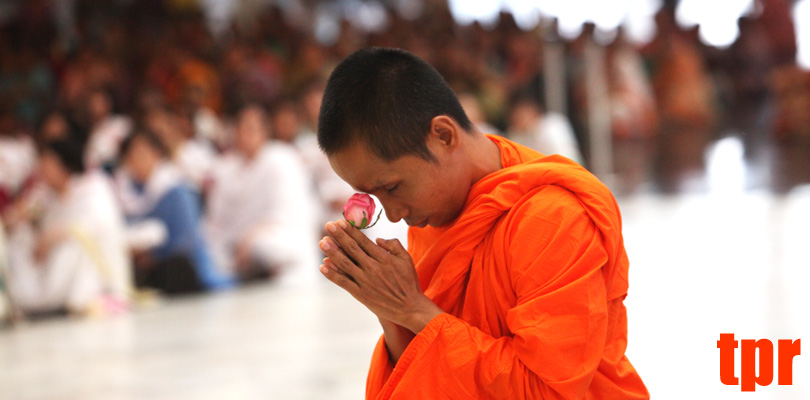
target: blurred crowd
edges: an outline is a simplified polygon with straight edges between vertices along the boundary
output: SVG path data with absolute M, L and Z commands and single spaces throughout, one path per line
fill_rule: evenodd
M 364 45 L 406 48 L 435 66 L 459 96 L 472 121 L 484 132 L 506 136 L 546 153 L 559 153 L 588 166 L 591 158 L 588 143 L 595 105 L 586 76 L 587 47 L 597 45 L 601 49 L 610 133 L 617 140 L 644 139 L 683 129 L 711 131 L 713 127 L 743 122 L 768 124 L 776 140 L 806 141 L 810 136 L 810 74 L 796 66 L 796 40 L 788 0 L 762 0 L 759 14 L 739 20 L 740 36 L 730 48 L 722 50 L 701 45 L 697 29 L 684 30 L 675 21 L 675 2 L 666 1 L 656 17 L 657 35 L 648 45 L 630 44 L 620 32 L 608 41 L 591 25 L 585 25 L 579 38 L 567 42 L 556 36 L 552 22 L 527 31 L 520 29 L 510 14 L 503 13 L 494 27 L 456 24 L 445 1 L 425 0 L 419 18 L 407 18 L 386 4 L 386 25 L 372 30 L 343 19 L 333 39 L 324 41 L 306 16 L 322 3 L 301 0 L 297 16 L 271 2 L 249 2 L 225 28 L 215 31 L 195 0 L 73 1 L 28 0 L 15 3 L 14 16 L 0 24 L 0 215 L 0 286 L 17 311 L 29 315 L 57 312 L 91 315 L 125 312 L 144 288 L 171 295 L 229 288 L 258 279 L 300 280 L 318 265 L 317 241 L 323 222 L 340 217 L 341 207 L 353 191 L 333 173 L 316 140 L 318 110 L 328 73 L 343 58 Z M 548 108 L 548 46 L 563 48 L 565 104 Z M 76 9 L 65 14 L 64 4 Z

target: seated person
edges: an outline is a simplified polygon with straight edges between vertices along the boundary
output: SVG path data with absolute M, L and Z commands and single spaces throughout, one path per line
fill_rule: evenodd
M 7 286 L 15 307 L 25 314 L 48 313 L 62 311 L 80 315 L 121 311 L 125 309 L 131 284 L 129 259 L 123 218 L 106 177 L 97 172 L 85 172 L 83 161 L 83 145 L 72 139 L 60 139 L 46 143 L 39 156 L 38 165 L 39 176 L 52 194 L 42 207 L 42 213 L 17 213 L 9 225 Z M 20 206 L 17 210 L 30 210 L 36 208 Z
M 216 268 L 202 235 L 200 220 L 200 200 L 177 168 L 166 160 L 168 152 L 165 146 L 154 133 L 141 127 L 122 143 L 121 151 L 123 164 L 115 174 L 117 191 L 129 225 L 128 236 L 135 255 L 135 278 L 138 285 L 159 289 L 168 294 L 178 294 L 230 287 L 232 280 Z
M 246 280 L 261 277 L 269 277 L 283 271 L 286 280 L 304 279 L 310 272 L 316 277 L 317 251 L 309 241 L 317 235 L 317 212 L 313 184 L 302 158 L 291 144 L 270 140 L 267 117 L 263 109 L 257 106 L 249 106 L 239 113 L 233 150 L 222 157 L 217 166 L 208 200 L 206 227 L 218 260 Z
M 299 99 L 302 118 L 299 122 L 299 131 L 292 142 L 301 155 L 308 170 L 313 179 L 319 207 L 318 216 L 318 227 L 322 227 L 325 223 L 342 217 L 343 207 L 349 198 L 354 194 L 354 190 L 333 171 L 328 159 L 319 146 L 317 140 L 317 119 L 325 84 L 316 81 L 309 85 Z M 278 139 L 278 131 L 277 127 L 274 132 Z M 276 111 L 276 121 L 280 113 Z
M 583 160 L 576 137 L 566 116 L 556 113 L 545 113 L 541 105 L 535 100 L 526 96 L 517 96 L 512 104 L 509 114 L 507 137 L 516 142 L 546 155 L 559 154 L 581 164 Z
M 200 193 L 205 194 L 205 184 L 209 181 L 216 156 L 216 150 L 208 140 L 195 135 L 193 121 L 190 116 L 179 113 L 172 113 L 163 109 L 155 109 L 148 112 L 144 118 L 146 126 L 157 135 L 170 151 L 170 159 L 178 168 L 183 175 L 185 180 L 189 183 Z
M 121 143 L 129 134 L 132 127 L 132 122 L 129 117 L 115 113 L 113 105 L 113 97 L 109 91 L 98 89 L 89 94 L 86 106 L 86 111 L 90 119 L 91 130 L 86 142 L 85 163 L 88 169 L 100 168 L 109 171 L 114 165 L 119 156 L 118 152 Z
M 34 141 L 29 135 L 21 134 L 8 134 L 0 131 L 0 174 L 0 213 L 4 210 L 24 188 L 36 163 L 36 147 Z
M 11 320 L 11 310 L 6 287 L 4 282 L 7 268 L 6 239 L 4 229 L 1 228 L 4 226 L 2 216 L 0 216 L 0 328 L 6 323 Z

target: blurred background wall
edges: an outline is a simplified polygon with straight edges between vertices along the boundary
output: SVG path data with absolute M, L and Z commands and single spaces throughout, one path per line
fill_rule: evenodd
M 392 0 L 388 1 L 132 0 L 7 1 L 0 8 L 2 75 L 2 133 L 39 131 L 45 117 L 57 110 L 86 125 L 91 125 L 86 104 L 90 92 L 100 89 L 110 92 L 115 110 L 136 119 L 158 105 L 176 114 L 195 114 L 195 124 L 224 148 L 233 114 L 247 103 L 257 102 L 272 108 L 283 102 L 299 101 L 305 90 L 326 77 L 332 65 L 361 46 L 394 46 L 408 49 L 433 63 L 459 95 L 468 99 L 477 119 L 489 129 L 508 134 L 511 112 L 522 99 L 532 99 L 543 113 L 565 115 L 571 124 L 586 165 L 604 178 L 616 173 L 632 175 L 627 191 L 647 181 L 662 191 L 683 190 L 685 176 L 702 168 L 701 153 L 712 140 L 729 135 L 745 141 L 745 157 L 758 166 L 748 185 L 768 185 L 784 192 L 796 180 L 807 180 L 807 168 L 792 156 L 808 138 L 808 69 L 810 65 L 810 8 L 806 0 L 731 0 L 706 4 L 698 0 L 536 1 L 509 0 L 473 1 Z M 622 157 L 610 159 L 612 145 Z

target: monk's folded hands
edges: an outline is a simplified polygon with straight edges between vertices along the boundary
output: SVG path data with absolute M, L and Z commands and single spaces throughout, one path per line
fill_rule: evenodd
M 373 242 L 357 229 L 342 220 L 325 224 L 330 236 L 322 239 L 319 244 L 321 249 L 327 256 L 320 268 L 325 277 L 348 292 L 381 319 L 385 319 L 402 326 L 415 333 L 421 331 L 433 317 L 444 312 L 422 292 L 413 261 L 408 253 L 398 240 L 377 239 L 377 243 Z

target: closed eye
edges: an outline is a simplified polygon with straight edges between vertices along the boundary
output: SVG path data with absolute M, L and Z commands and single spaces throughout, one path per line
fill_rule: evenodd
M 389 194 L 393 193 L 398 187 L 399 185 L 397 184 L 391 187 L 386 189 Z

